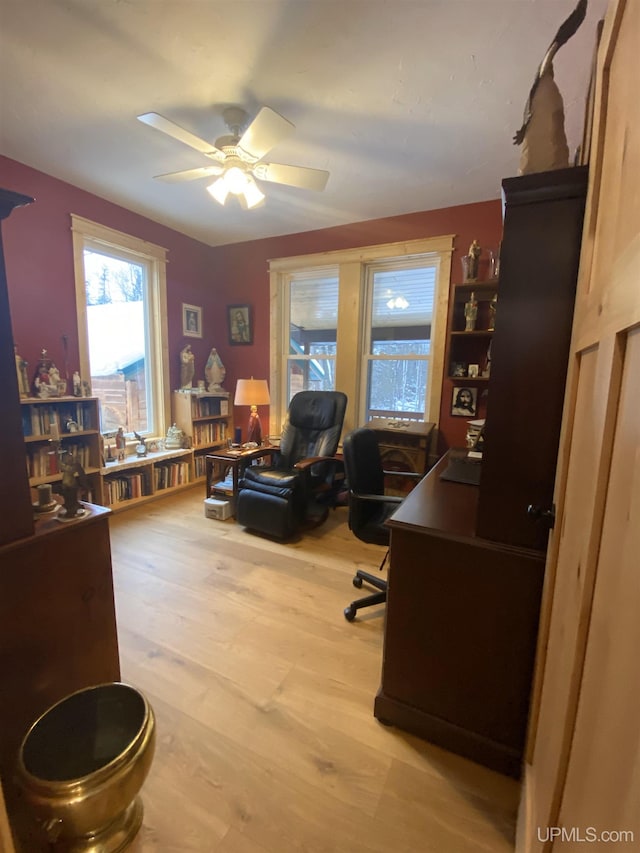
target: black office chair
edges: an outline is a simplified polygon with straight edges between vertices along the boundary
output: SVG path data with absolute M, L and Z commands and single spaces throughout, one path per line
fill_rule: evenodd
M 240 482 L 236 511 L 236 520 L 251 531 L 257 531 L 279 539 L 288 539 L 304 526 L 315 526 L 326 519 L 333 494 L 337 490 L 336 473 L 344 468 L 335 455 L 342 429 L 348 397 L 343 392 L 323 391 L 301 391 L 292 398 L 281 436 L 279 448 L 273 454 L 272 466 L 248 466 Z
M 345 437 L 343 445 L 343 455 L 349 494 L 349 528 L 360 541 L 388 546 L 390 537 L 389 528 L 384 524 L 404 498 L 400 496 L 385 495 L 385 474 L 413 479 L 414 485 L 423 475 L 410 472 L 384 471 L 377 436 L 373 430 L 366 428 L 358 428 Z M 355 618 L 357 610 L 386 602 L 388 581 L 358 569 L 352 583 L 357 588 L 361 588 L 364 581 L 378 591 L 352 602 L 344 611 L 345 618 L 350 622 Z M 378 570 L 383 571 L 388 555 L 388 548 Z

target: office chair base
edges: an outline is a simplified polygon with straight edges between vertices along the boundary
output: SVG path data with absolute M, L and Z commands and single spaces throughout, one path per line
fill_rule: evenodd
M 356 588 L 361 588 L 364 580 L 379 591 L 352 602 L 351 604 L 344 609 L 344 615 L 347 621 L 353 621 L 356 615 L 357 610 L 366 607 L 384 603 L 387 595 L 387 583 L 385 579 L 376 577 L 364 571 L 358 570 L 352 582 Z

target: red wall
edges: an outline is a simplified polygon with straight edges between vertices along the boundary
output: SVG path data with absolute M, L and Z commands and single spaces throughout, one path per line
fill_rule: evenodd
M 480 246 L 497 249 L 502 233 L 501 204 L 499 200 L 478 203 L 398 216 L 222 247 L 214 249 L 216 274 L 220 285 L 218 292 L 223 302 L 250 303 L 254 310 L 254 347 L 236 347 L 228 364 L 232 366 L 227 375 L 235 379 L 244 376 L 268 377 L 269 361 L 269 280 L 266 262 L 271 259 L 450 234 L 456 235 L 452 269 L 453 284 L 462 282 L 461 255 L 466 254 L 473 239 L 477 239 Z M 445 378 L 440 419 L 440 429 L 446 446 L 465 446 L 466 419 L 449 415 L 452 389 L 450 381 Z M 485 400 L 480 399 L 478 418 L 485 415 Z
M 78 346 L 75 313 L 75 291 L 70 219 L 72 213 L 168 248 L 167 285 L 171 387 L 179 387 L 179 351 L 188 341 L 196 356 L 196 378 L 203 378 L 205 361 L 212 345 L 217 348 L 228 372 L 224 385 L 232 391 L 237 378 L 249 376 L 267 377 L 269 361 L 269 282 L 267 266 L 268 259 L 449 234 L 456 235 L 451 281 L 461 281 L 460 255 L 465 253 L 474 237 L 482 247 L 497 247 L 502 229 L 500 201 L 496 200 L 386 218 L 286 236 L 212 248 L 110 202 L 9 159 L 0 156 L 0 186 L 35 197 L 35 204 L 18 210 L 4 223 L 4 244 L 14 336 L 20 355 L 33 366 L 44 346 L 61 370 L 64 364 L 62 335 L 68 335 L 70 373 L 78 367 Z M 253 306 L 254 340 L 253 346 L 229 346 L 226 323 L 226 305 L 245 302 Z M 440 429 L 448 445 L 464 444 L 466 419 L 448 417 L 451 386 L 445 379 Z M 182 302 L 203 306 L 203 340 L 182 338 Z M 246 413 L 236 411 L 241 424 Z
M 202 374 L 209 348 L 225 334 L 223 320 L 217 313 L 212 267 L 212 248 L 175 231 L 66 183 L 0 156 L 0 186 L 35 197 L 33 205 L 17 209 L 3 225 L 4 246 L 14 338 L 20 355 L 29 362 L 29 376 L 44 346 L 62 373 L 64 364 L 63 334 L 68 336 L 69 356 L 69 377 L 79 366 L 79 358 L 75 302 L 75 285 L 70 213 L 78 215 L 164 247 L 168 249 L 167 290 L 171 387 L 179 387 L 179 349 L 190 341 Z M 203 306 L 203 326 L 207 331 L 203 340 L 182 338 L 182 302 Z

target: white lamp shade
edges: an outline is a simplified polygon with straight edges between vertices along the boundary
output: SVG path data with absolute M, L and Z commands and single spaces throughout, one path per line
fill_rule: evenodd
M 237 381 L 234 401 L 234 405 L 241 406 L 247 406 L 268 405 L 270 402 L 270 398 L 267 380 L 252 379 L 241 379 Z
M 248 208 L 250 209 L 260 204 L 264 200 L 265 196 L 258 187 L 253 179 L 249 175 L 244 191 L 244 197 Z
M 229 190 L 222 176 L 213 183 L 207 187 L 207 190 L 213 197 L 217 201 L 222 205 L 224 205 L 229 192 Z

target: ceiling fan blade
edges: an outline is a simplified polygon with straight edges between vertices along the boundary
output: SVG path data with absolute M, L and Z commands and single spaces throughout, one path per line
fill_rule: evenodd
M 245 153 L 258 161 L 279 142 L 294 132 L 295 128 L 292 123 L 268 107 L 262 107 L 257 116 L 245 131 L 239 141 L 238 146 Z
M 224 170 L 223 166 L 214 165 L 210 166 L 196 168 L 158 175 L 153 178 L 169 183 L 174 183 L 186 181 L 190 181 L 212 176 L 220 175 Z
M 257 178 L 264 180 L 310 190 L 321 191 L 325 188 L 329 175 L 328 171 L 289 165 L 260 163 L 252 171 Z
M 191 147 L 215 159 L 224 160 L 225 156 L 223 152 L 218 149 L 212 144 L 200 138 L 166 118 L 159 114 L 151 112 L 137 116 L 138 120 L 157 130 L 161 131 Z

